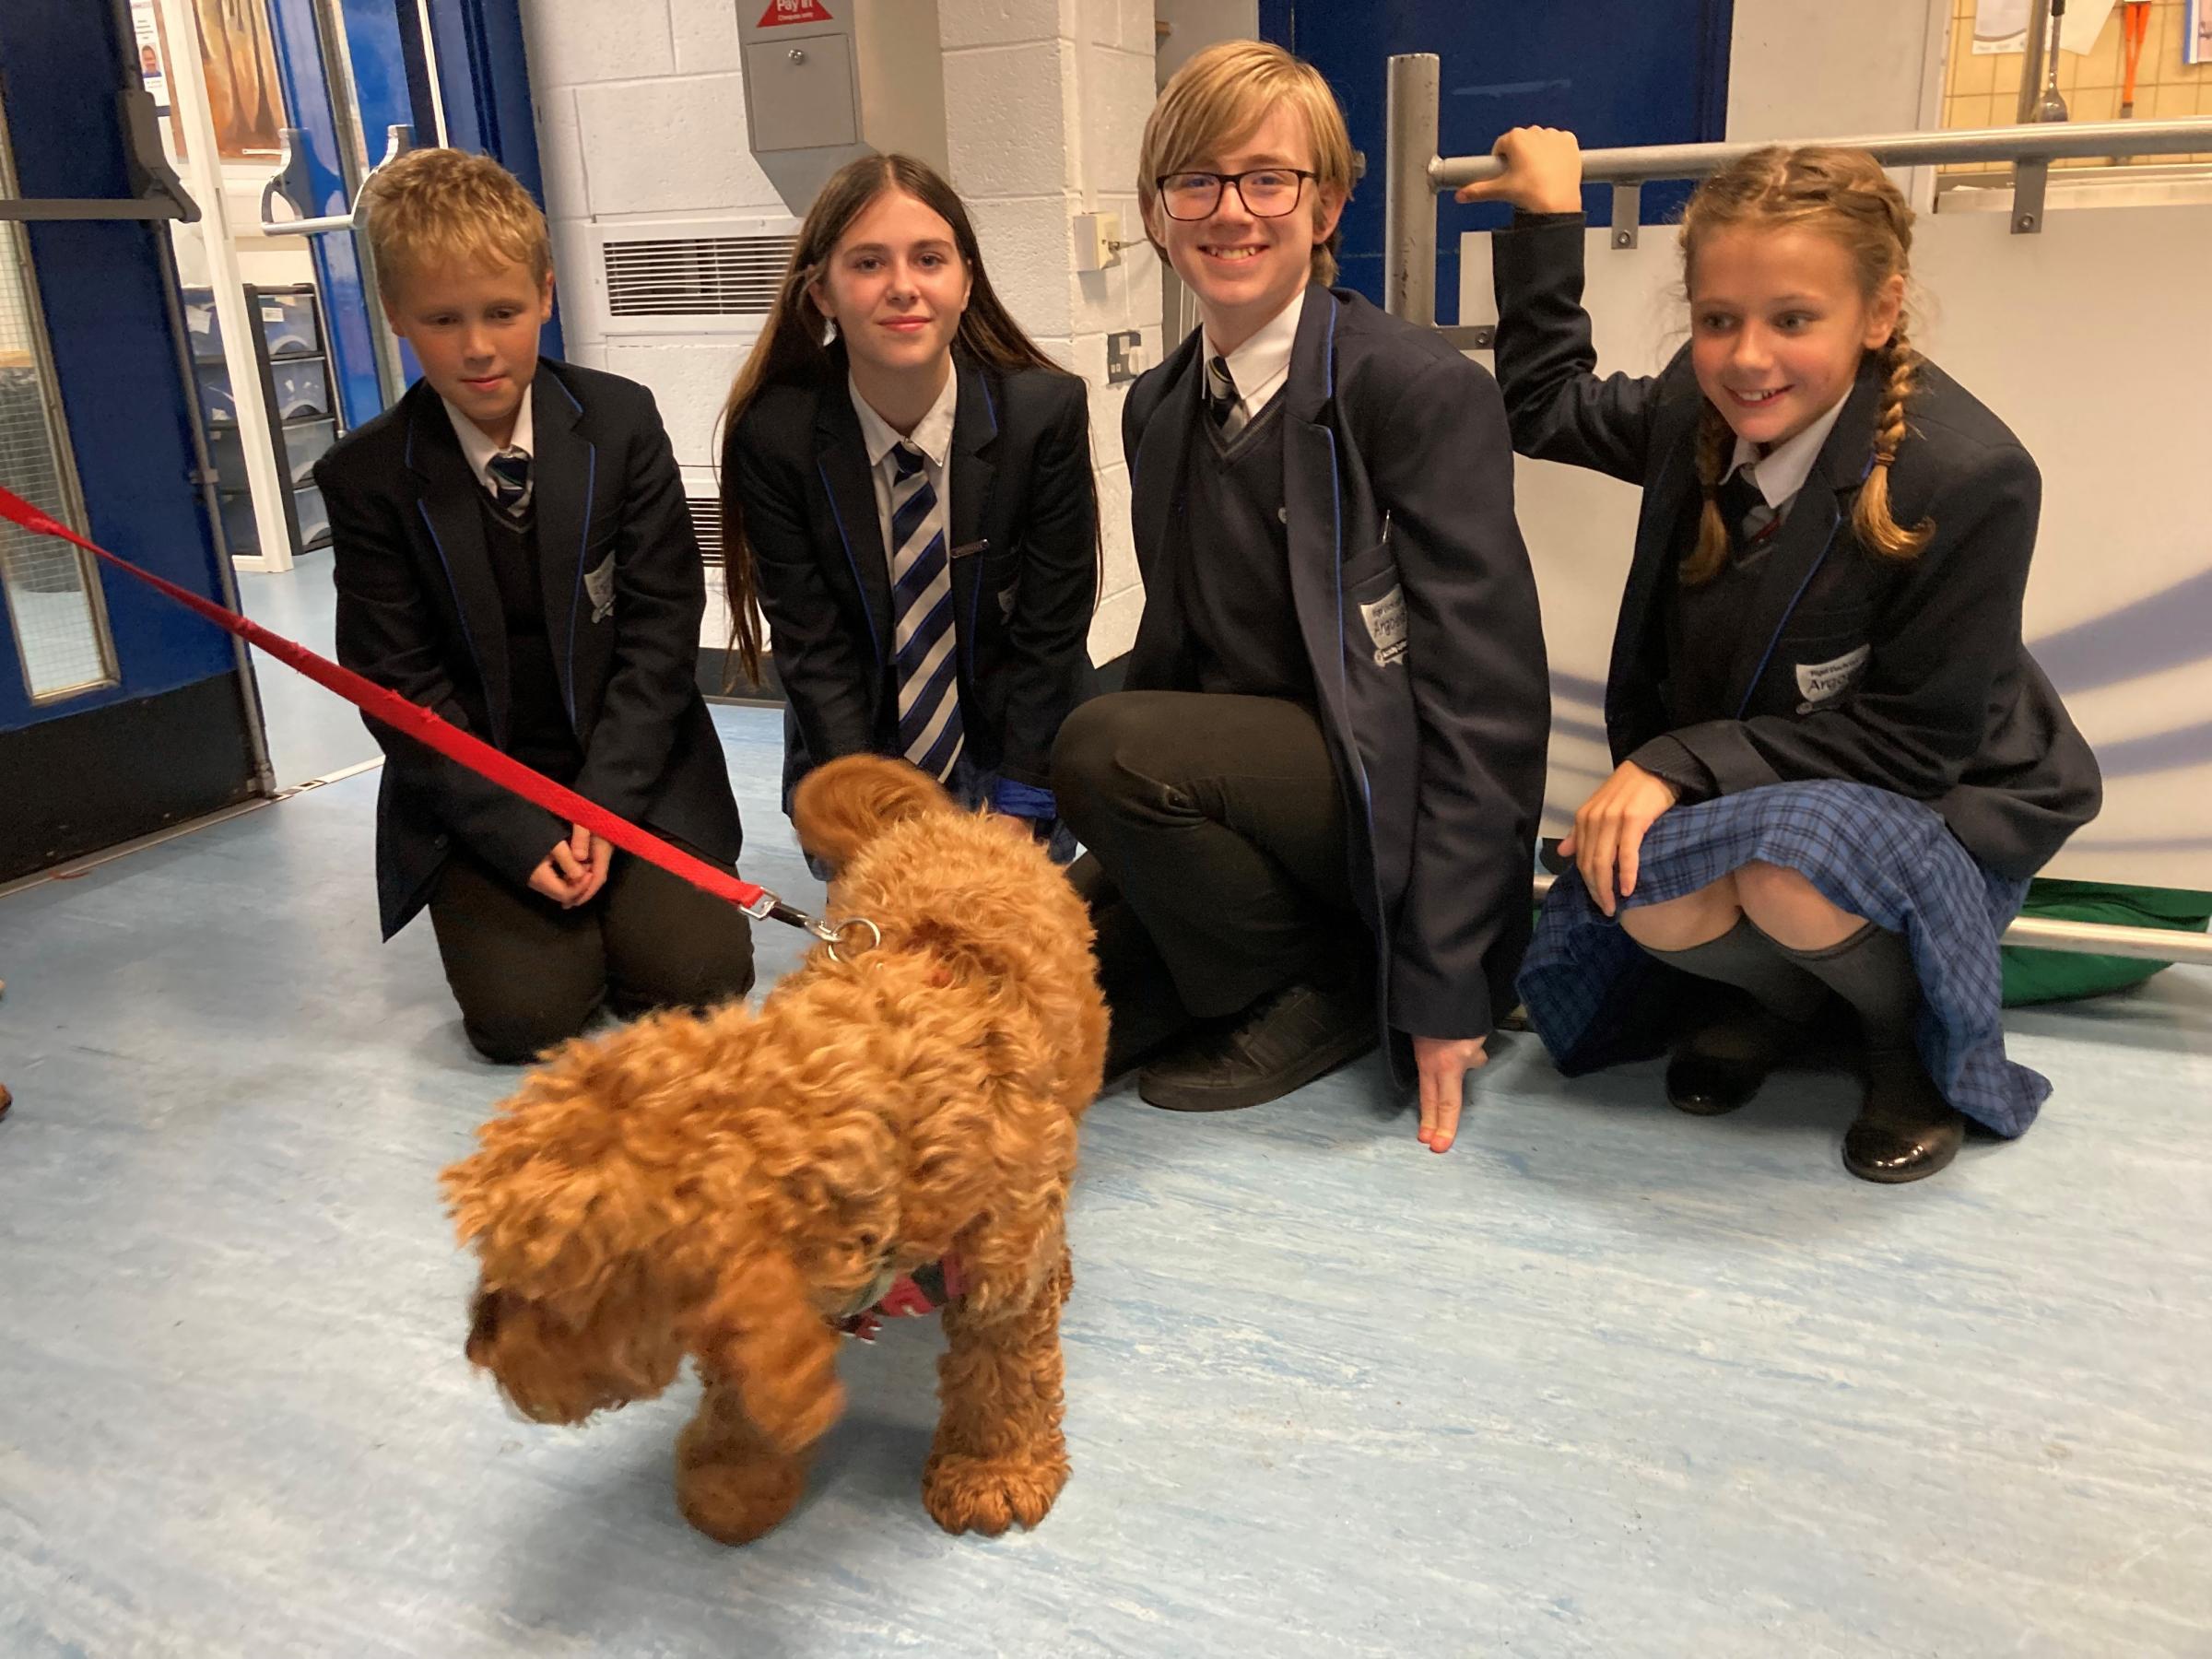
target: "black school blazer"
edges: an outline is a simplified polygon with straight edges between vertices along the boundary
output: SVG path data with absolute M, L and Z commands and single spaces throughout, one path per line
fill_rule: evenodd
M 685 841 L 711 859 L 735 865 L 743 837 L 723 752 L 695 677 L 705 589 L 701 560 L 669 441 L 649 391 L 622 378 L 541 358 L 533 383 L 535 518 L 547 631 L 568 713 L 585 760 L 572 788 L 604 807 Z M 391 408 L 334 446 L 313 469 L 330 515 L 335 559 L 336 650 L 340 662 L 499 747 L 506 738 L 509 689 L 503 611 L 484 540 L 481 484 L 470 469 L 441 399 L 420 381 Z M 379 795 L 377 860 L 382 925 L 388 938 L 420 911 L 456 837 L 519 887 L 568 828 L 563 821 L 372 721 L 367 722 L 387 757 Z
M 1098 526 L 1085 382 L 1052 370 L 988 371 L 956 350 L 959 386 L 948 477 L 950 561 L 960 709 L 967 753 L 978 766 L 1040 789 L 1050 788 L 1051 751 L 1061 724 L 1090 683 L 1087 635 L 1098 592 Z M 784 798 L 811 768 L 851 752 L 894 753 L 898 707 L 891 684 L 891 580 L 865 447 L 841 346 L 830 353 L 836 368 L 820 384 L 764 387 L 724 440 L 723 491 L 738 496 L 777 672 L 786 697 Z
M 1512 981 L 1530 936 L 1535 832 L 1542 800 L 1549 712 L 1545 652 L 1533 573 L 1513 514 L 1511 443 L 1496 383 L 1436 334 L 1387 315 L 1355 292 L 1309 288 L 1283 391 L 1285 517 L 1292 596 L 1350 830 L 1349 896 L 1376 937 L 1381 1020 L 1398 1031 L 1434 1037 L 1484 1036 L 1512 1005 Z M 1178 572 L 1192 548 L 1182 526 L 1184 464 L 1200 410 L 1202 331 L 1197 331 L 1135 385 L 1124 408 L 1124 439 L 1132 476 L 1135 542 L 1147 598 L 1124 682 L 1132 689 L 1195 689 Z M 1394 1062 L 1406 1077 L 1404 1045 L 1393 1044 Z
M 1971 853 L 2001 874 L 2021 879 L 2039 870 L 2100 806 L 2101 780 L 2095 758 L 2022 640 L 2021 610 L 2040 508 L 2040 476 L 2033 461 L 1997 418 L 1932 362 L 1924 365 L 1889 481 L 1894 517 L 1907 527 L 1933 517 L 1935 538 L 1910 562 L 1887 559 L 1858 544 L 1850 524 L 1856 493 L 1870 469 L 1881 383 L 1871 355 L 1756 582 L 1732 655 L 1724 715 L 1670 731 L 1666 710 L 1665 589 L 1695 533 L 1697 429 L 1703 404 L 1685 347 L 1657 377 L 1596 376 L 1589 321 L 1582 307 L 1584 231 L 1580 218 L 1506 229 L 1492 240 L 1500 374 L 1517 449 L 1526 455 L 1586 466 L 1643 488 L 1635 547 L 1615 634 L 1605 700 L 1608 742 L 1617 763 L 1663 734 L 1687 747 L 1724 794 L 1782 782 L 1840 778 L 1930 803 Z

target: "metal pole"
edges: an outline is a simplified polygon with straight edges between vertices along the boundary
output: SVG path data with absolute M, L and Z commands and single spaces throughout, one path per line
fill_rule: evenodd
M 1391 56 L 1386 68 L 1385 237 L 1383 253 L 1384 310 L 1418 324 L 1432 325 L 1436 315 L 1437 208 L 1431 177 L 1438 156 L 1441 61 L 1434 53 Z
M 2025 40 L 2025 55 L 2015 118 L 2020 124 L 2032 123 L 2043 88 L 2046 63 L 2046 42 L 2049 38 L 2052 0 L 2032 0 Z
M 1903 167 L 1983 160 L 2004 161 L 2194 153 L 2212 149 L 2212 117 L 2174 120 L 2025 124 L 2019 126 L 1807 139 L 1801 143 L 1867 150 L 1881 165 Z M 1707 143 L 1590 150 L 1583 154 L 1583 174 L 1589 183 L 1700 179 L 1769 145 L 1744 143 Z M 1504 170 L 1494 157 L 1442 158 L 1430 168 L 1431 187 L 1440 192 L 1498 176 Z

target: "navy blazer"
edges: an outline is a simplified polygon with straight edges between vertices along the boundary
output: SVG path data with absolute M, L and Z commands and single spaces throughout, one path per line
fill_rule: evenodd
M 988 371 L 956 351 L 958 391 L 948 477 L 950 573 L 965 751 L 975 765 L 1015 782 L 1049 790 L 1052 748 L 1060 726 L 1089 684 L 1087 634 L 1097 596 L 1098 536 L 1086 382 L 1053 370 Z M 738 497 L 778 677 L 786 694 L 784 799 L 812 767 L 852 752 L 896 753 L 897 700 L 891 686 L 891 581 L 865 445 L 841 347 L 831 352 L 836 370 L 819 384 L 764 387 L 724 440 L 723 489 Z
M 1606 692 L 1607 738 L 1617 763 L 1663 735 L 1687 748 L 1722 794 L 1787 781 L 1841 778 L 1930 803 L 1970 852 L 2003 876 L 2030 877 L 2101 805 L 2096 759 L 2022 640 L 2022 605 L 2040 509 L 2040 473 L 2001 420 L 1933 363 L 1924 363 L 1890 478 L 1892 514 L 1904 526 L 1934 520 L 1934 539 L 1909 562 L 1884 558 L 1860 545 L 1850 526 L 1856 493 L 1870 471 L 1881 383 L 1871 355 L 1756 579 L 1731 653 L 1722 708 L 1679 729 L 1668 718 L 1665 601 L 1701 502 L 1694 459 L 1703 400 L 1684 347 L 1657 377 L 1596 376 L 1589 321 L 1581 305 L 1585 231 L 1579 217 L 1514 228 L 1493 238 L 1493 274 L 1500 315 L 1496 359 L 1517 446 L 1528 455 L 1586 466 L 1643 487 L 1634 554 L 1617 623 Z
M 1386 315 L 1356 293 L 1313 286 L 1307 292 L 1284 389 L 1284 505 L 1293 600 L 1349 826 L 1349 896 L 1377 939 L 1380 1018 L 1397 1031 L 1432 1037 L 1484 1036 L 1513 1004 L 1512 982 L 1531 932 L 1535 837 L 1545 782 L 1549 699 L 1535 583 L 1513 514 L 1512 445 L 1496 382 L 1436 334 Z M 1124 406 L 1123 437 L 1131 471 L 1135 547 L 1147 597 L 1125 680 L 1130 689 L 1196 688 L 1177 575 L 1189 541 L 1176 522 L 1186 502 L 1182 475 L 1204 384 L 1199 330 L 1135 384 Z
M 703 568 L 672 450 L 649 391 L 618 377 L 541 358 L 533 383 L 535 520 L 547 629 L 564 702 L 584 761 L 572 788 L 612 812 L 675 836 L 712 859 L 734 865 L 743 837 L 723 752 L 696 679 L 698 640 L 704 606 Z M 499 747 L 506 741 L 509 689 L 504 617 L 484 538 L 483 495 L 437 393 L 419 381 L 394 406 L 336 444 L 314 466 L 332 524 L 335 564 L 337 656 L 343 664 Z M 387 755 L 379 797 L 377 859 L 382 924 L 388 938 L 419 912 L 456 836 L 519 888 L 569 828 L 560 819 L 371 720 L 366 723 Z

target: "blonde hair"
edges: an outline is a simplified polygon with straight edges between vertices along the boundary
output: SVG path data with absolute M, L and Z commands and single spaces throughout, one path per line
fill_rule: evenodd
M 1170 172 L 1200 165 L 1256 129 L 1273 109 L 1284 105 L 1302 118 L 1315 154 L 1312 213 L 1318 230 L 1329 192 L 1348 200 L 1353 183 L 1353 149 L 1342 110 L 1322 74 L 1278 46 L 1251 40 L 1221 42 L 1196 53 L 1177 71 L 1162 90 L 1146 124 L 1141 146 L 1137 188 L 1141 211 L 1148 229 L 1158 194 L 1157 179 Z M 1334 229 L 1325 241 L 1314 243 L 1312 257 L 1312 280 L 1325 285 L 1335 281 L 1339 232 Z
M 1860 149 L 1816 146 L 1797 148 L 1765 147 L 1708 178 L 1695 192 L 1687 208 L 1680 236 L 1686 279 L 1691 278 L 1698 248 L 1714 232 L 1732 228 L 1801 228 L 1830 237 L 1852 257 L 1863 296 L 1870 302 L 1894 278 L 1908 278 L 1913 211 L 1871 155 Z M 1853 529 L 1862 544 L 1884 558 L 1908 561 L 1923 550 L 1935 532 L 1932 521 L 1905 530 L 1892 517 L 1888 474 L 1907 430 L 1905 416 L 1922 359 L 1907 340 L 1908 315 L 1901 308 L 1890 338 L 1878 351 L 1884 385 L 1876 420 L 1874 462 L 1853 505 Z M 1698 433 L 1697 467 L 1703 500 L 1697 547 L 1679 571 L 1685 583 L 1700 583 L 1718 573 L 1729 558 L 1728 532 L 1716 495 L 1732 447 L 1732 431 L 1719 409 L 1707 400 Z
M 429 267 L 460 264 L 489 265 L 511 262 L 524 265 L 540 287 L 551 270 L 550 239 L 545 217 L 522 183 L 495 160 L 451 148 L 426 148 L 406 152 L 375 172 L 367 188 L 367 228 L 379 288 L 389 302 L 401 284 Z

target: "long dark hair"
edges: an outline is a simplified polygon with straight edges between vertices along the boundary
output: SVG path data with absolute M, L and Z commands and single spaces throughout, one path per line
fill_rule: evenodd
M 928 165 L 904 154 L 865 157 L 842 167 L 821 189 L 802 226 L 792 257 L 761 335 L 734 383 L 722 413 L 720 431 L 733 434 L 752 403 L 768 387 L 783 384 L 819 386 L 843 379 L 843 346 L 829 343 L 829 319 L 814 302 L 812 289 L 827 270 L 831 253 L 854 219 L 885 193 L 898 191 L 912 196 L 947 221 L 971 282 L 968 303 L 956 332 L 953 347 L 983 367 L 1004 372 L 1030 368 L 1067 372 L 1041 350 L 1010 314 L 991 287 L 970 218 L 956 191 Z M 746 674 L 758 682 L 763 634 L 752 549 L 745 538 L 743 505 L 732 480 L 721 482 L 725 585 L 734 641 Z

